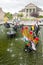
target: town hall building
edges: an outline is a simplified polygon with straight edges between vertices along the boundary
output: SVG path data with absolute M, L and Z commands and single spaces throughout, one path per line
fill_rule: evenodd
M 36 13 L 40 15 L 43 16 L 43 10 L 35 5 L 36 4 L 31 3 L 27 5 L 26 5 L 24 9 L 20 10 L 19 13 L 21 13 L 25 16 L 23 17 L 29 17 L 31 15 L 29 14 Z

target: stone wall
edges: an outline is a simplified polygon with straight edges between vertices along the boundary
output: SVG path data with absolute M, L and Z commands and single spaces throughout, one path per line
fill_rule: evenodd
M 5 13 L 3 11 L 1 7 L 0 10 L 0 20 L 2 21 L 4 18 Z

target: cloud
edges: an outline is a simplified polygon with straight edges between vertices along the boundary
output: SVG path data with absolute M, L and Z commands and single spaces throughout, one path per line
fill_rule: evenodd
M 38 1 L 40 0 L 1 0 L 0 3 L 0 7 L 2 7 L 2 9 L 6 12 L 11 11 L 9 12 L 15 13 L 13 12 L 17 12 L 23 8 L 28 4 L 31 2 L 38 6 L 43 8 L 43 0 Z

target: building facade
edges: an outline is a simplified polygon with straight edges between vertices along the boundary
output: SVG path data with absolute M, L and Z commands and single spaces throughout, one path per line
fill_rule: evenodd
M 25 7 L 25 8 L 20 11 L 19 12 L 19 13 L 23 13 L 24 15 L 24 17 L 28 17 L 31 16 L 32 13 L 36 13 L 40 15 L 42 14 L 43 16 L 42 12 L 43 13 L 42 9 L 38 7 L 32 3 L 31 3 L 26 6 Z
M 5 13 L 3 11 L 1 7 L 0 10 L 0 20 L 1 22 L 4 18 Z

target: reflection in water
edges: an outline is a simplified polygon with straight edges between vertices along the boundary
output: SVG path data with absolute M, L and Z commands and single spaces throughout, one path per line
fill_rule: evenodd
M 14 39 L 6 39 L 6 37 L 5 36 L 6 34 L 4 35 L 3 33 L 0 33 L 0 36 L 2 36 L 3 35 L 3 40 L 2 39 L 0 39 L 0 65 L 43 65 L 42 63 L 42 56 L 43 56 L 43 52 L 42 52 L 42 44 L 41 44 L 42 42 L 41 41 L 43 38 L 40 40 L 40 43 L 38 44 L 38 46 L 37 46 L 37 51 L 36 52 L 33 51 L 34 52 L 26 53 L 23 51 L 22 47 L 23 47 L 23 45 L 21 41 L 21 45 L 19 46 L 20 42 L 18 43 L 18 40 L 16 40 L 16 43 Z M 2 26 L 0 26 L 0 31 L 3 30 L 4 33 L 6 32 L 6 28 Z M 41 30 L 42 31 L 42 29 Z M 42 32 L 43 33 L 43 32 Z M 1 37 L 0 38 L 1 38 Z M 5 39 L 4 39 L 5 38 Z
M 20 61 L 21 60 L 24 58 L 20 57 Z
M 11 57 L 15 57 L 15 54 L 12 54 Z
M 12 46 L 13 46 L 13 43 L 9 44 Z
M 24 65 L 22 64 L 20 63 L 20 65 Z

